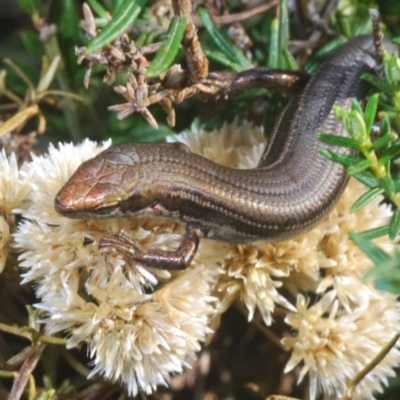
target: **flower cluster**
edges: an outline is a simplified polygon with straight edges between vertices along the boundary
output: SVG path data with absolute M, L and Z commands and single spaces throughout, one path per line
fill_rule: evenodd
M 279 306 L 286 310 L 286 323 L 296 333 L 281 340 L 292 351 L 287 371 L 302 363 L 300 379 L 309 374 L 312 399 L 320 392 L 338 397 L 344 396 L 347 382 L 379 352 L 382 347 L 400 330 L 399 304 L 394 296 L 377 290 L 361 278 L 373 264 L 348 238 L 348 231 L 370 229 L 388 222 L 393 211 L 378 198 L 356 214 L 349 214 L 350 205 L 366 190 L 353 179 L 333 211 L 313 230 L 294 239 L 282 242 L 246 245 L 235 245 L 203 239 L 191 266 L 183 271 L 173 273 L 136 264 L 120 255 L 107 251 L 98 251 L 99 240 L 123 230 L 143 248 L 175 249 L 179 245 L 185 228 L 171 220 L 149 219 L 72 220 L 59 215 L 54 211 L 53 202 L 57 192 L 81 163 L 109 146 L 109 142 L 98 146 L 88 140 L 79 146 L 61 145 L 57 148 L 50 147 L 48 156 L 35 158 L 19 172 L 30 175 L 29 188 L 23 202 L 9 203 L 24 217 L 13 237 L 15 246 L 21 251 L 20 264 L 25 270 L 24 282 L 35 281 L 37 295 L 50 333 L 65 331 L 69 334 L 68 347 L 77 346 L 84 342 L 88 344 L 94 365 L 92 373 L 125 383 L 131 395 L 141 391 L 151 393 L 159 384 L 168 384 L 171 374 L 180 372 L 196 354 L 211 329 L 212 318 L 224 312 L 236 299 L 242 301 L 247 309 L 250 321 L 257 309 L 267 325 L 272 325 L 275 308 Z M 263 132 L 249 124 L 232 123 L 215 132 L 194 131 L 171 139 L 186 143 L 191 150 L 220 164 L 235 168 L 252 168 L 256 166 L 265 146 Z M 357 389 L 356 395 L 362 398 L 372 398 L 400 362 L 400 351 L 395 347 L 380 365 L 367 375 Z M 386 237 L 376 242 L 389 252 L 393 246 Z M 5 184 L 0 180 L 0 197 Z M 305 296 L 305 292 L 314 300 L 313 305 Z
M 3 149 L 0 153 L 0 273 L 3 271 L 6 261 L 8 253 L 8 246 L 11 239 L 10 232 L 10 225 L 14 225 L 14 221 L 12 217 L 12 209 L 17 208 L 30 188 L 29 183 L 30 175 L 27 170 L 23 169 L 19 170 L 16 159 L 14 154 L 7 158 L 5 151 Z
M 283 338 L 283 343 L 292 350 L 292 354 L 284 372 L 289 371 L 302 361 L 303 365 L 299 377 L 300 381 L 308 372 L 310 384 L 310 398 L 315 398 L 319 392 L 337 398 L 344 398 L 348 383 L 355 377 L 357 373 L 377 356 L 380 351 L 398 332 L 398 319 L 400 315 L 400 306 L 395 296 L 388 293 L 379 292 L 371 288 L 365 288 L 363 293 L 364 297 L 364 304 L 353 305 L 349 311 L 341 304 L 335 290 L 327 291 L 317 303 L 311 306 L 301 294 L 297 299 L 297 311 L 287 316 L 286 321 L 298 333 L 293 337 Z M 387 383 L 387 376 L 395 376 L 393 368 L 399 365 L 400 357 L 400 352 L 398 348 L 393 348 L 380 364 L 375 367 L 360 383 L 356 388 L 352 398 L 373 398 L 373 393 L 382 392 L 382 383 Z
M 109 146 L 109 142 L 97 147 L 94 142 L 86 141 L 79 146 L 61 145 L 57 149 L 51 146 L 47 157 L 35 157 L 28 167 L 32 171 L 31 190 L 17 212 L 23 215 L 24 219 L 14 236 L 15 246 L 23 251 L 20 257 L 20 266 L 26 269 L 23 282 L 34 281 L 38 283 L 36 291 L 42 302 L 36 306 L 47 313 L 46 322 L 50 333 L 65 331 L 69 333 L 68 348 L 87 342 L 95 366 L 91 374 L 99 373 L 110 379 L 123 381 L 132 395 L 140 390 L 150 394 L 159 385 L 168 383 L 170 374 L 181 372 L 187 358 L 193 358 L 200 348 L 199 344 L 211 330 L 208 326 L 215 299 L 210 294 L 209 277 L 202 272 L 204 265 L 200 263 L 171 280 L 168 272 L 129 264 L 115 254 L 98 251 L 99 238 L 124 230 L 132 235 L 143 248 L 159 246 L 171 247 L 176 246 L 183 231 L 181 226 L 165 222 L 120 219 L 91 221 L 74 220 L 58 215 L 53 206 L 54 199 L 58 191 L 78 166 L 86 159 L 94 156 Z

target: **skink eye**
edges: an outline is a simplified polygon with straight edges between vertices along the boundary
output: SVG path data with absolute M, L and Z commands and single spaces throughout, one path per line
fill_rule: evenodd
M 119 205 L 114 205 L 112 206 L 104 207 L 100 207 L 95 210 L 97 214 L 102 216 L 113 215 L 120 209 Z

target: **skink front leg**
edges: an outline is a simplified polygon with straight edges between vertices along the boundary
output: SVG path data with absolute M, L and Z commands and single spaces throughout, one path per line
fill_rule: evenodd
M 200 239 L 204 236 L 201 230 L 196 227 L 190 225 L 186 227 L 186 232 L 180 245 L 176 251 L 166 251 L 154 250 L 144 251 L 139 248 L 136 242 L 121 232 L 114 236 L 101 238 L 99 248 L 105 248 L 110 247 L 123 254 L 131 260 L 146 265 L 157 268 L 169 270 L 183 270 L 189 266 L 197 250 Z

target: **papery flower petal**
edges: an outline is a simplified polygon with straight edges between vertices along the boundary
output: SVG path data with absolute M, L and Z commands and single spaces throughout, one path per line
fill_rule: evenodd
M 7 156 L 3 148 L 0 152 L 0 212 L 11 214 L 12 210 L 18 206 L 31 188 L 30 183 L 30 174 L 29 170 L 22 168 L 19 170 L 14 152 L 9 156 Z
M 297 332 L 295 336 L 282 339 L 282 343 L 292 349 L 292 355 L 285 369 L 285 373 L 292 369 L 302 361 L 303 365 L 299 378 L 301 381 L 308 372 L 310 383 L 310 398 L 314 398 L 319 392 L 337 398 L 343 398 L 348 384 L 362 368 L 366 366 L 400 330 L 400 305 L 397 301 L 396 296 L 366 287 L 369 292 L 369 302 L 361 306 L 357 305 L 350 310 L 340 306 L 334 290 L 327 293 L 314 305 L 308 307 L 303 295 L 298 295 L 297 306 L 297 312 L 289 315 L 285 321 Z M 382 392 L 382 385 L 387 383 L 387 377 L 395 375 L 393 368 L 400 364 L 400 345 L 396 345 L 389 353 L 360 383 L 356 388 L 353 398 L 358 399 L 374 399 L 374 393 Z

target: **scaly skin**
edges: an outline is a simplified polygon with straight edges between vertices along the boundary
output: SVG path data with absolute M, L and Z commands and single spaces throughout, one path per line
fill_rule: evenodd
M 224 167 L 193 153 L 184 144 L 164 144 L 128 143 L 115 146 L 82 164 L 55 198 L 55 208 L 59 213 L 72 218 L 92 219 L 97 218 L 142 216 L 155 217 L 160 216 L 178 219 L 186 223 L 189 236 L 204 237 L 228 242 L 243 243 L 258 241 L 276 241 L 294 237 L 310 229 L 332 208 L 342 192 L 348 180 L 345 169 L 340 165 L 329 160 L 319 154 L 319 148 L 326 148 L 344 154 L 351 154 L 352 150 L 321 143 L 317 138 L 318 133 L 329 133 L 342 136 L 348 135 L 332 111 L 333 104 L 337 104 L 348 108 L 352 98 L 363 99 L 369 86 L 359 78 L 363 73 L 374 73 L 378 66 L 372 36 L 364 35 L 350 40 L 331 58 L 324 63 L 299 94 L 295 95 L 281 115 L 268 145 L 257 168 L 249 170 L 241 170 Z M 198 245 L 191 246 L 188 236 L 182 246 L 182 266 L 174 259 L 168 265 L 168 253 L 155 252 L 148 262 L 167 268 L 182 268 L 190 263 L 191 259 L 185 252 L 187 244 L 194 253 Z M 118 248 L 118 240 L 121 248 L 133 258 L 138 259 L 139 249 L 128 252 L 129 242 L 126 237 L 103 244 Z M 164 261 L 156 262 L 162 256 Z

